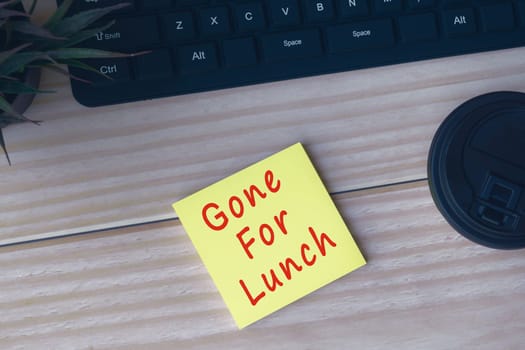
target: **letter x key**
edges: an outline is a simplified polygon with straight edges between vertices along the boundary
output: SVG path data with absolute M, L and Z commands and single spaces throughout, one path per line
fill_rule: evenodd
M 226 7 L 216 7 L 204 9 L 200 12 L 199 16 L 199 20 L 202 34 L 206 36 L 213 36 L 218 35 L 225 34 L 230 32 L 230 22 L 228 10 Z

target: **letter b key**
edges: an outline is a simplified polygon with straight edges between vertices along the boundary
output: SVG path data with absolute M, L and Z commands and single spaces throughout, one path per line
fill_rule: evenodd
M 306 3 L 306 19 L 311 22 L 315 22 L 327 20 L 333 18 L 334 14 L 334 9 L 332 0 L 308 0 Z

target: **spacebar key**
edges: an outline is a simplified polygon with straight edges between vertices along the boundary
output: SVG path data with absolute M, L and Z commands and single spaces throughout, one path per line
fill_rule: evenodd
M 387 48 L 394 44 L 394 37 L 392 24 L 391 20 L 377 20 L 365 22 L 346 24 L 334 26 L 327 28 L 328 50 L 332 53 L 381 48 Z
M 310 57 L 322 54 L 322 50 L 320 34 L 318 30 L 304 30 L 302 31 L 295 31 L 271 34 L 261 37 L 261 45 L 265 61 L 269 62 L 286 60 Z

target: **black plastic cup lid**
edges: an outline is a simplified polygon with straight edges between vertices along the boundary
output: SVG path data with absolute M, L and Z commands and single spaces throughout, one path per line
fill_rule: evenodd
M 453 111 L 445 120 L 436 133 L 429 152 L 428 165 L 429 187 L 436 205 L 449 224 L 464 236 L 475 242 L 489 247 L 501 249 L 525 248 L 525 94 L 516 92 L 495 92 L 474 98 L 466 102 Z

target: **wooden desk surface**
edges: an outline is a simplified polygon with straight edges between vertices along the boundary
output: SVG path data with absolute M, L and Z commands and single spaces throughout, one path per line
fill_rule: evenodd
M 236 349 L 257 348 L 282 349 L 351 349 L 523 349 L 525 325 L 525 257 L 522 251 L 494 251 L 467 242 L 446 224 L 432 202 L 426 182 L 426 158 L 431 139 L 440 122 L 456 106 L 470 97 L 496 90 L 525 91 L 525 48 L 521 48 L 219 91 L 92 109 L 79 106 L 72 98 L 66 78 L 44 74 L 43 88 L 57 90 L 56 94 L 38 96 L 27 115 L 44 123 L 40 126 L 19 125 L 4 130 L 13 165 L 0 164 L 0 245 L 15 244 L 0 248 L 0 349 L 17 349 Z M 299 140 L 304 144 L 368 260 L 368 265 L 239 332 L 169 204 Z M 55 237 L 31 244 L 27 241 Z M 60 236 L 94 232 L 70 237 Z

